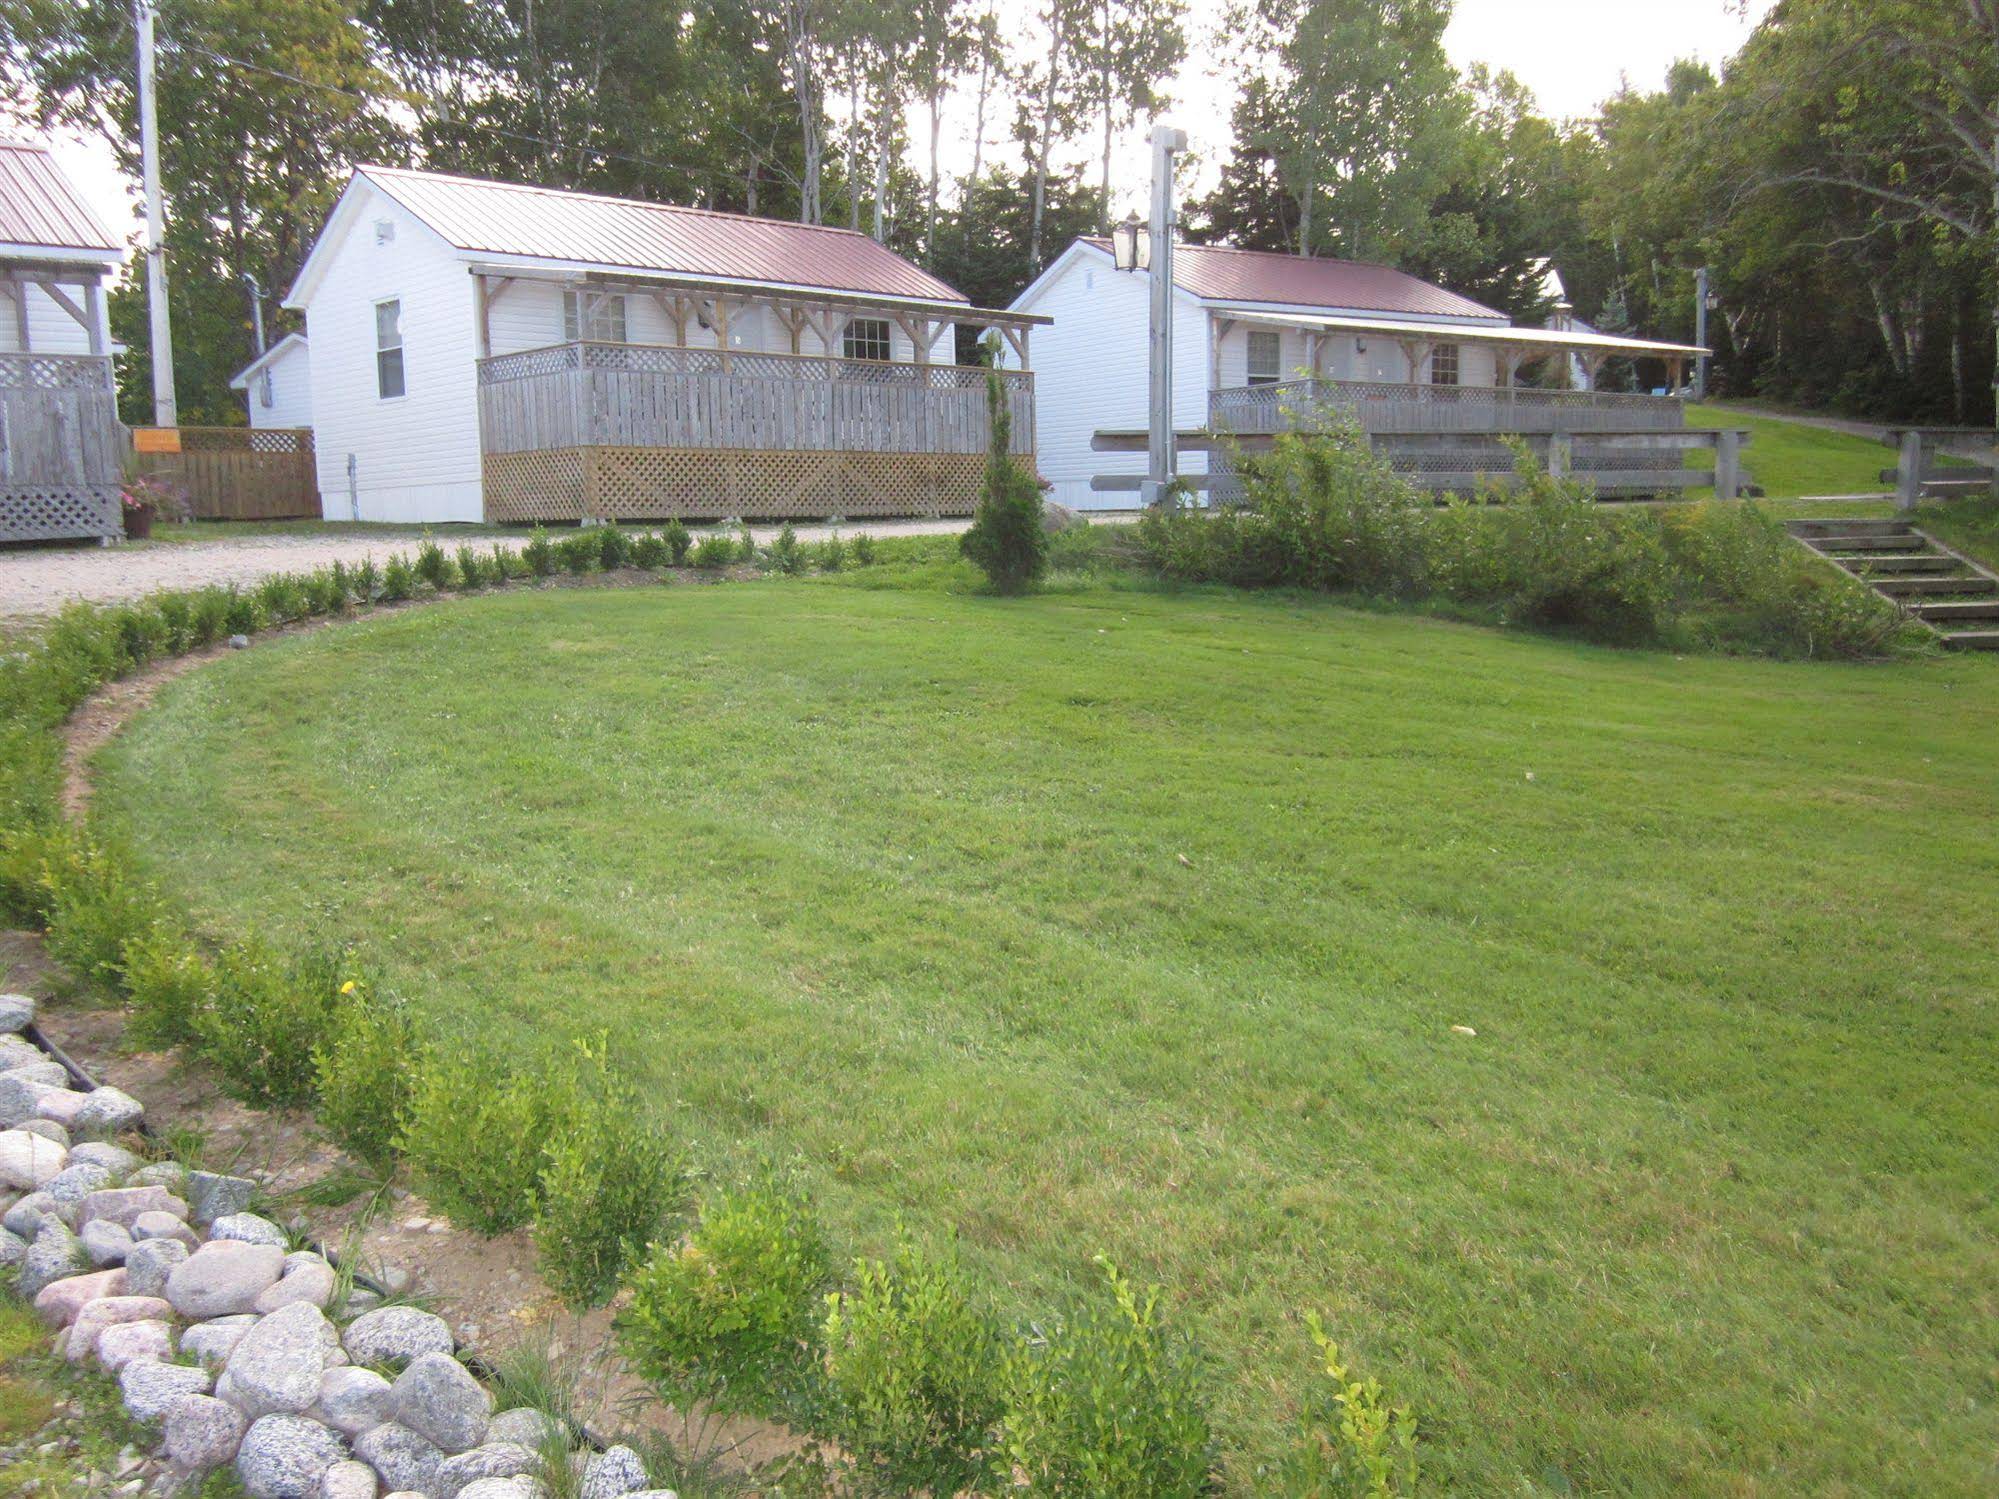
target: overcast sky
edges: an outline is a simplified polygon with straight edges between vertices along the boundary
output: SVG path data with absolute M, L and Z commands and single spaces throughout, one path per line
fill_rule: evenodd
M 1639 91 L 1659 88 L 1672 60 L 1692 56 L 1717 65 L 1735 52 L 1774 0 L 1459 0 L 1445 45 L 1461 68 L 1477 61 L 1511 71 L 1533 90 L 1544 112 L 1558 118 L 1586 116 L 1625 79 Z M 1189 0 L 1193 59 L 1175 82 L 1170 119 L 1188 130 L 1194 151 L 1208 154 L 1207 176 L 1227 146 L 1226 123 L 1234 86 L 1204 61 L 1217 52 L 1209 37 L 1220 0 Z M 135 225 L 135 195 L 101 141 L 58 140 L 53 143 L 59 160 L 115 231 L 126 232 Z M 1123 206 L 1142 207 L 1149 169 L 1142 125 L 1121 145 L 1113 167 Z M 951 155 L 961 170 L 969 165 L 971 124 L 969 100 L 946 128 Z M 1035 0 L 1000 0 L 1001 10 L 1033 14 Z M 990 130 L 1003 131 L 1011 111 L 992 110 Z

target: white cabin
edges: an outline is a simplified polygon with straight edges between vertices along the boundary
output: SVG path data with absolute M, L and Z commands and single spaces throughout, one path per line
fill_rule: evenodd
M 1176 429 L 1275 430 L 1276 409 L 1334 406 L 1357 412 L 1371 432 L 1370 411 L 1451 407 L 1450 431 L 1510 432 L 1514 402 L 1476 392 L 1512 392 L 1523 366 L 1549 360 L 1583 386 L 1611 354 L 1678 361 L 1699 351 L 1575 330 L 1519 327 L 1494 309 L 1390 267 L 1215 246 L 1178 245 L 1173 253 L 1173 419 Z M 1143 474 L 1144 453 L 1093 451 L 1096 432 L 1142 432 L 1148 417 L 1150 273 L 1118 271 L 1107 240 L 1081 237 L 1015 299 L 1012 310 L 1053 316 L 1053 324 L 1036 340 L 1038 465 L 1054 500 L 1074 509 L 1124 509 L 1136 503 L 1133 492 L 1092 490 L 1093 477 Z M 1181 473 L 1206 474 L 1206 455 L 1195 451 L 1179 457 Z M 1678 408 L 1655 419 L 1677 421 Z
M 867 237 L 846 230 L 396 168 L 358 167 L 284 301 L 305 316 L 310 344 L 311 407 L 324 515 L 399 523 L 969 511 L 983 458 L 984 373 L 951 365 L 954 324 L 1001 327 L 1021 350 L 1033 318 L 973 308 L 960 293 Z M 1013 375 L 1017 438 L 1032 452 L 1031 376 Z
M 254 429 L 269 428 L 308 429 L 312 427 L 312 400 L 309 344 L 304 334 L 292 333 L 278 341 L 234 376 L 229 387 L 244 394 L 249 424 Z

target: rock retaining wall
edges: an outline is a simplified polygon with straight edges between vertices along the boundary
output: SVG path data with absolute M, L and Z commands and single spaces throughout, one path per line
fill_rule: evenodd
M 417 1306 L 391 1304 L 269 1219 L 249 1211 L 258 1183 L 145 1158 L 143 1105 L 113 1087 L 80 1088 L 70 1069 L 33 1042 L 35 1005 L 28 996 L 0 995 L 0 1265 L 15 1268 L 16 1288 L 51 1328 L 59 1356 L 117 1379 L 126 1411 L 160 1432 L 158 1494 L 181 1494 L 214 1469 L 231 1466 L 251 1499 L 545 1499 L 547 1462 L 567 1463 L 580 1478 L 582 1499 L 674 1499 L 670 1490 L 650 1490 L 643 1462 L 628 1447 L 590 1452 L 552 1415 L 526 1407 L 494 1413 L 488 1391 L 460 1359 L 449 1324 Z

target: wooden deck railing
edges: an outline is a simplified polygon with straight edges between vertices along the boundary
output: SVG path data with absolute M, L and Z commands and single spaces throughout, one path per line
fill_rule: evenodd
M 583 342 L 562 344 L 482 359 L 478 371 L 482 447 L 487 455 L 589 447 L 933 454 L 983 453 L 988 438 L 985 369 L 958 366 L 882 363 L 747 351 Z M 1032 375 L 1008 370 L 1000 374 L 1012 420 L 1013 451 L 1030 456 L 1035 448 Z
M 1303 379 L 1258 386 L 1216 390 L 1210 394 L 1209 420 L 1212 427 L 1247 434 L 1286 431 L 1323 414 L 1346 413 L 1370 433 L 1538 434 L 1685 429 L 1685 406 L 1678 398 L 1603 392 Z

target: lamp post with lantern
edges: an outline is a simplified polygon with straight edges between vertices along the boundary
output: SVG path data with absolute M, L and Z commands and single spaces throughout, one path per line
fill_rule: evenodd
M 1186 132 L 1166 125 L 1155 125 L 1150 135 L 1153 148 L 1153 181 L 1150 225 L 1142 225 L 1134 213 L 1112 229 L 1113 264 L 1122 272 L 1146 271 L 1150 277 L 1148 442 L 1148 472 L 1140 497 L 1146 507 L 1163 503 L 1175 475 L 1172 381 L 1172 310 L 1173 248 L 1177 222 L 1174 182 L 1174 158 L 1187 148 Z

